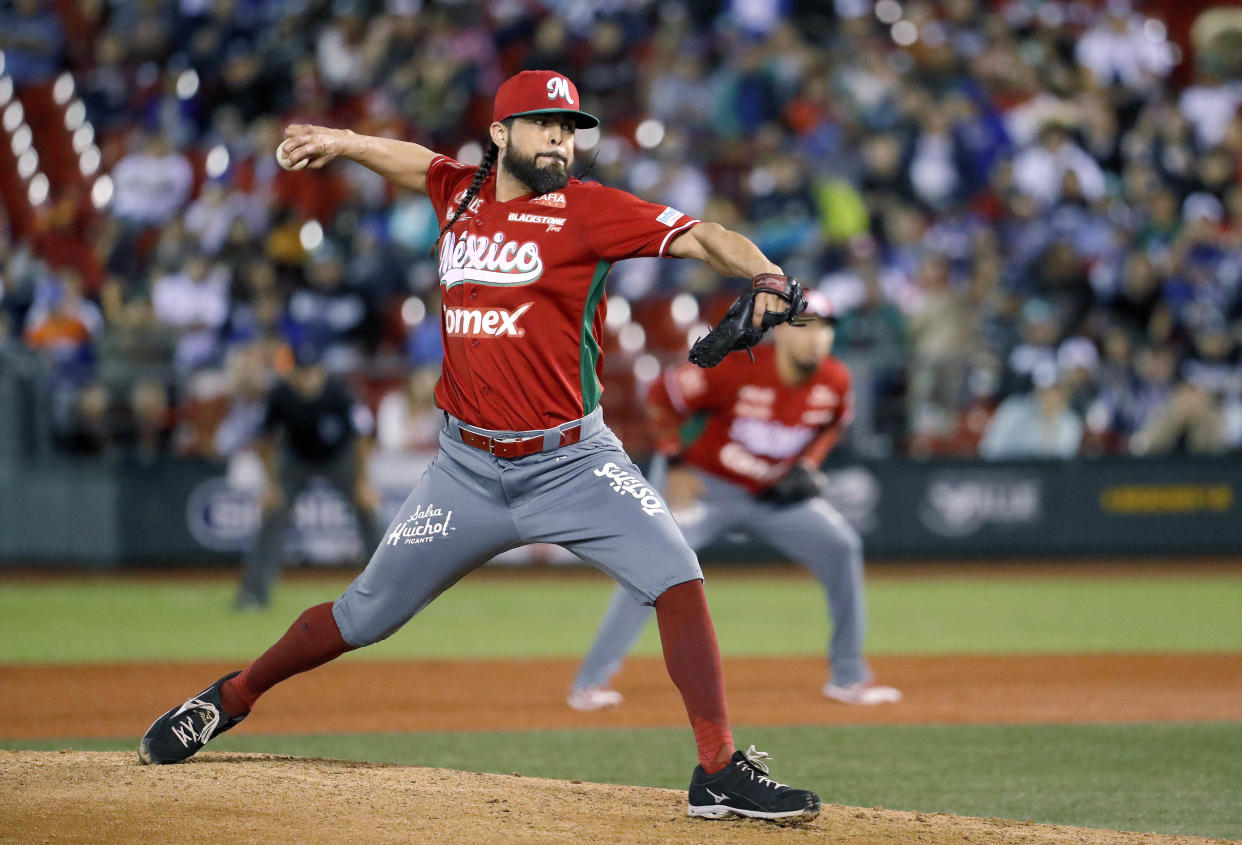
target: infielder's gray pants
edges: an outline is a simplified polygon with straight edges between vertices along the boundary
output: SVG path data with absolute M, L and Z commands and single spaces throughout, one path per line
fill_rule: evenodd
M 871 679 L 871 672 L 862 654 L 866 623 L 863 584 L 862 541 L 855 529 L 826 501 L 818 497 L 793 505 L 774 505 L 755 500 L 745 489 L 695 469 L 706 490 L 697 504 L 676 515 L 689 545 L 697 551 L 731 530 L 745 530 L 811 571 L 825 588 L 833 628 L 828 647 L 832 684 L 843 685 Z M 624 592 L 616 591 L 611 600 L 595 640 L 574 680 L 574 689 L 607 684 L 642 631 L 652 610 L 635 602 Z
M 449 416 L 439 439 L 440 450 L 397 514 L 367 566 L 335 603 L 333 613 L 343 638 L 351 645 L 363 646 L 385 639 L 464 575 L 505 550 L 534 542 L 559 544 L 616 579 L 635 603 L 650 603 L 671 586 L 703 577 L 695 555 L 686 543 L 663 500 L 632 463 L 598 410 L 583 420 L 583 437 L 578 443 L 519 459 L 502 459 L 461 442 L 456 432 L 461 423 Z M 483 432 L 516 438 L 530 432 Z
M 292 509 L 298 496 L 316 477 L 325 479 L 350 503 L 357 517 L 359 530 L 364 547 L 373 547 L 379 540 L 379 528 L 374 511 L 358 505 L 353 496 L 357 478 L 356 446 L 342 451 L 327 461 L 308 461 L 284 448 L 279 457 L 278 472 L 283 493 L 282 502 L 276 510 L 263 514 L 259 535 L 256 541 L 243 557 L 242 600 L 266 604 L 283 563 L 283 542 L 291 522 Z

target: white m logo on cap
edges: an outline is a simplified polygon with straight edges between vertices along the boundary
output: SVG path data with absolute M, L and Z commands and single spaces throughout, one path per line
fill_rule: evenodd
M 569 105 L 575 105 L 574 100 L 569 91 L 568 80 L 563 77 L 553 77 L 547 82 L 548 96 L 549 100 L 561 99 L 565 100 Z

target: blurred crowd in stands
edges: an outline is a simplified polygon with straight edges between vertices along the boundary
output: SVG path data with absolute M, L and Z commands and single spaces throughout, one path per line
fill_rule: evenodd
M 756 2 L 501 0 L 11 0 L 0 13 L 0 185 L 0 346 L 38 353 L 56 448 L 87 453 L 223 455 L 247 443 L 270 378 L 291 366 L 291 348 L 313 343 L 377 413 L 381 443 L 405 449 L 434 441 L 429 393 L 440 351 L 433 212 L 424 198 L 395 191 L 366 169 L 342 163 L 316 173 L 280 171 L 272 154 L 287 122 L 313 122 L 413 140 L 471 163 L 480 160 L 495 87 L 520 68 L 551 68 L 573 77 L 604 131 L 578 133 L 578 172 L 749 234 L 784 270 L 830 294 L 841 314 L 835 350 L 855 371 L 858 417 L 847 447 L 862 455 L 1051 456 L 1228 452 L 1242 449 L 1242 65 L 1242 10 L 1214 9 L 1198 17 L 1183 47 L 1157 8 L 1126 2 L 1005 0 Z M 740 281 L 716 278 L 695 262 L 621 262 L 610 279 L 605 410 L 634 453 L 650 448 L 642 421 L 642 390 L 732 298 Z

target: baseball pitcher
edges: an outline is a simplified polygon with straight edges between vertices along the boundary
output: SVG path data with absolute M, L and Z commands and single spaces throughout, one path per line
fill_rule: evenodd
M 876 684 L 861 651 L 865 630 L 862 543 L 857 531 L 822 497 L 818 468 L 850 420 L 850 372 L 831 355 L 835 321 L 831 305 L 820 292 L 806 293 L 807 309 L 798 324 L 775 327 L 774 343 L 755 348 L 755 363 L 735 355 L 713 370 L 687 364 L 667 371 L 649 389 L 649 409 L 666 469 L 665 495 L 691 548 L 699 550 L 730 530 L 746 530 L 810 570 L 824 585 L 833 625 L 828 650 L 831 674 L 822 694 L 840 702 L 865 705 L 899 701 L 900 691 Z M 567 702 L 575 710 L 595 710 L 621 704 L 623 695 L 608 684 L 650 617 L 650 610 L 619 589 L 613 596 L 595 640 L 576 677 Z M 683 447 L 683 431 L 697 429 L 691 442 Z
M 243 671 L 226 676 L 156 720 L 140 743 L 139 756 L 146 763 L 177 763 L 247 716 L 259 697 L 276 683 L 392 634 L 454 582 L 499 553 L 527 543 L 558 543 L 613 576 L 638 603 L 654 605 L 669 674 L 683 698 L 699 753 L 689 789 L 689 815 L 709 818 L 740 815 L 772 820 L 813 818 L 821 809 L 817 795 L 770 779 L 764 752 L 736 750 L 727 717 L 720 657 L 702 586 L 702 571 L 662 498 L 631 461 L 604 422 L 600 407 L 601 340 L 606 310 L 605 281 L 614 262 L 640 256 L 694 258 L 725 276 L 752 278 L 733 320 L 715 335 L 716 347 L 747 348 L 766 327 L 798 315 L 799 289 L 745 237 L 604 185 L 571 179 L 576 128 L 595 127 L 599 120 L 580 109 L 579 91 L 566 77 L 549 71 L 525 71 L 503 82 L 495 97 L 488 149 L 481 166 L 469 166 L 415 144 L 310 125 L 289 125 L 276 157 L 287 169 L 322 168 L 339 157 L 358 162 L 403 188 L 427 194 L 442 222 L 438 247 L 444 362 L 434 397 L 445 418 L 437 455 L 389 527 L 365 569 L 337 600 L 308 608 L 281 639 Z

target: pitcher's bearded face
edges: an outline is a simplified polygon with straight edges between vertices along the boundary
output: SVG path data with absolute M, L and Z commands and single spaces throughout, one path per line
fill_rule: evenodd
M 510 130 L 502 166 L 513 176 L 525 184 L 537 195 L 563 189 L 569 181 L 573 161 L 575 124 L 571 118 L 555 115 L 542 115 L 529 118 L 515 118 Z

